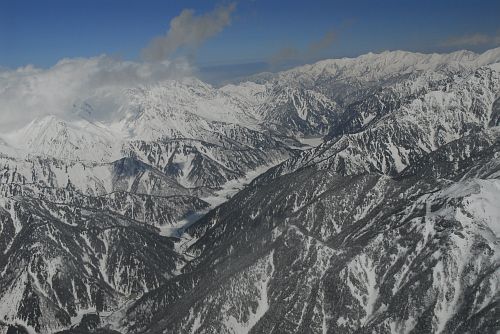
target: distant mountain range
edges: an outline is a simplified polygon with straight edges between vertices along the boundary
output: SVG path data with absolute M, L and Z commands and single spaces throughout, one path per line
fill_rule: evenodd
M 66 117 L 48 116 L 36 119 L 22 128 L 0 136 L 0 333 L 420 333 L 495 333 L 500 330 L 500 90 L 500 47 L 481 54 L 463 51 L 446 54 L 424 54 L 396 51 L 350 58 L 326 60 L 276 73 L 263 73 L 234 84 L 214 87 L 194 78 L 165 81 L 87 100 L 83 96 Z M 102 123 L 93 118 L 93 111 L 107 107 L 94 102 L 113 98 L 113 119 Z

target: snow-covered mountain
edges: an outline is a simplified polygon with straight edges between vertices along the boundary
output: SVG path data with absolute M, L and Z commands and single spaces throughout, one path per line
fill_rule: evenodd
M 10 331 L 84 333 L 249 333 L 412 333 L 470 333 L 498 331 L 500 278 L 500 215 L 496 207 L 500 194 L 500 71 L 500 48 L 479 55 L 465 51 L 439 55 L 394 51 L 348 59 L 327 60 L 278 73 L 257 75 L 247 81 L 218 88 L 191 78 L 128 89 L 113 97 L 112 120 L 98 122 L 91 112 L 103 107 L 82 99 L 68 118 L 49 116 L 32 121 L 23 128 L 0 136 L 0 333 Z M 324 143 L 314 148 L 300 143 L 324 136 Z
M 119 150 L 120 140 L 101 124 L 91 122 L 82 118 L 72 122 L 67 122 L 52 115 L 34 120 L 21 130 L 9 136 L 13 143 L 22 149 L 26 149 L 29 153 L 63 159 L 72 160 L 97 161 L 110 161 L 119 157 L 116 151 Z
M 262 129 L 236 100 L 197 80 L 187 79 L 180 82 L 170 81 L 126 91 L 116 113 L 119 117 L 111 122 L 104 123 L 93 120 L 91 112 L 94 108 L 88 104 L 78 113 L 65 118 L 49 116 L 33 120 L 22 129 L 2 135 L 0 162 L 0 242 L 1 246 L 0 313 L 2 323 L 30 328 L 37 332 L 49 333 L 66 328 L 79 321 L 79 315 L 90 312 L 111 312 L 129 300 L 159 286 L 161 282 L 174 276 L 187 259 L 174 248 L 174 238 L 193 217 L 209 209 L 211 204 L 225 200 L 226 184 L 235 187 L 253 171 L 268 168 L 295 154 L 295 150 L 286 145 L 281 137 L 271 135 Z
M 392 84 L 391 89 L 401 95 L 397 103 L 386 105 L 386 111 L 363 126 L 355 127 L 312 150 L 305 151 L 263 174 L 247 188 L 191 226 L 187 231 L 194 239 L 186 252 L 194 257 L 183 269 L 181 275 L 143 296 L 123 314 L 120 328 L 130 332 L 255 333 L 319 333 L 332 332 L 355 333 L 473 333 L 498 331 L 500 278 L 499 237 L 500 216 L 496 204 L 499 198 L 500 134 L 495 106 L 500 92 L 498 73 L 487 68 L 451 74 L 446 78 L 427 75 L 431 79 L 415 91 L 404 89 L 414 77 Z
M 313 80 L 330 79 L 343 80 L 347 85 L 352 80 L 362 83 L 372 81 L 383 82 L 390 79 L 427 71 L 445 71 L 449 73 L 486 66 L 500 62 L 500 48 L 495 48 L 478 55 L 470 51 L 459 51 L 447 54 L 426 54 L 401 51 L 387 51 L 380 53 L 370 53 L 354 58 L 331 59 L 325 60 L 309 65 L 305 65 L 275 74 L 260 74 L 251 78 L 255 81 L 270 80 L 300 82 L 301 85 L 314 85 Z

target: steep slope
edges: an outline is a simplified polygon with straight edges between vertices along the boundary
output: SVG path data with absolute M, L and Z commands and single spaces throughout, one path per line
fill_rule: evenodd
M 394 105 L 378 119 L 289 160 L 270 170 L 229 201 L 214 210 L 187 230 L 192 237 L 185 254 L 195 257 L 182 270 L 183 274 L 144 295 L 123 314 L 120 328 L 130 332 L 253 333 L 294 333 L 309 332 L 382 333 L 401 332 L 494 333 L 500 329 L 499 316 L 500 259 L 497 200 L 500 196 L 499 151 L 500 129 L 488 127 L 496 122 L 495 104 L 500 90 L 498 73 L 488 68 L 479 68 L 432 82 L 409 98 Z
M 339 109 L 334 101 L 320 93 L 317 88 L 306 89 L 296 82 L 289 82 L 285 85 L 272 83 L 260 84 L 247 82 L 239 85 L 230 85 L 222 87 L 221 90 L 246 103 L 257 119 L 261 127 L 282 136 L 298 137 L 311 136 L 318 136 L 325 135 L 328 131 L 331 125 L 336 123 L 336 119 Z
M 228 106 L 222 114 L 209 116 L 228 101 L 228 97 L 197 81 L 177 83 L 167 82 L 129 94 L 138 101 L 123 100 L 122 112 L 128 114 L 121 121 L 109 124 L 93 122 L 89 113 L 65 119 L 50 116 L 35 120 L 21 130 L 5 136 L 6 140 L 1 142 L 0 171 L 1 258 L 0 263 L 0 332 L 20 328 L 43 333 L 51 333 L 77 324 L 85 313 L 109 313 L 173 277 L 186 260 L 173 243 L 179 240 L 162 235 L 177 235 L 192 218 L 207 210 L 210 204 L 202 199 L 207 197 L 212 201 L 219 196 L 224 200 L 224 194 L 219 194 L 225 184 L 245 178 L 249 172 L 274 165 L 294 154 L 293 150 L 274 137 L 239 121 L 234 105 Z
M 82 313 L 114 310 L 127 300 L 159 286 L 161 282 L 177 274 L 177 268 L 186 260 L 174 250 L 174 239 L 161 236 L 158 228 L 171 227 L 194 212 L 207 209 L 209 204 L 198 198 L 198 193 L 180 186 L 172 179 L 139 161 L 128 158 L 109 164 L 86 165 L 80 162 L 66 163 L 52 159 L 33 158 L 26 160 L 2 158 L 0 173 L 0 251 L 3 255 L 0 260 L 0 312 L 3 322 L 15 324 L 45 333 L 65 328 L 77 322 Z
M 354 132 L 335 138 L 313 150 L 307 151 L 281 165 L 275 172 L 281 174 L 312 164 L 336 170 L 339 174 L 348 174 L 375 171 L 387 174 L 398 173 L 424 155 L 451 141 L 495 123 L 498 116 L 493 112 L 500 87 L 500 77 L 498 72 L 485 68 L 481 68 L 470 74 L 453 76 L 442 85 L 437 85 L 431 90 L 422 90 L 409 99 L 393 104 L 393 108 L 388 108 L 383 117 L 378 116 L 366 127 L 353 128 Z
M 494 131 L 478 134 L 477 138 L 487 137 L 472 154 L 465 158 L 462 150 L 474 137 L 459 139 L 437 150 L 435 154 L 445 154 L 451 166 L 461 161 L 462 168 L 448 172 L 449 180 L 402 175 L 392 178 L 378 174 L 339 175 L 335 172 L 310 166 L 266 182 L 256 182 L 188 230 L 192 235 L 200 238 L 188 251 L 198 257 L 183 268 L 184 274 L 142 297 L 123 318 L 134 319 L 129 325 L 132 332 L 160 332 L 164 330 L 176 332 L 266 333 L 273 332 L 371 332 L 383 333 L 398 332 L 494 332 L 498 329 L 500 272 L 498 214 L 495 203 L 499 195 L 499 128 Z M 482 150 L 494 152 L 484 157 L 489 163 L 474 158 Z M 432 169 L 433 165 L 422 160 L 419 167 Z M 464 179 L 464 170 L 470 175 Z
M 2 224 L 1 260 L 0 265 L 2 274 L 0 302 L 3 321 L 23 324 L 39 332 L 51 332 L 70 325 L 72 321 L 80 312 L 102 311 L 111 310 L 135 293 L 139 294 L 157 287 L 161 281 L 173 276 L 179 263 L 184 260 L 173 250 L 173 240 L 161 236 L 146 225 L 110 211 L 96 210 L 92 207 L 54 203 L 48 200 L 16 196 L 10 199 L 2 198 L 0 209 Z
M 217 129 L 229 124 L 236 126 L 256 129 L 256 121 L 244 103 L 221 91 L 194 78 L 190 78 L 179 81 L 166 81 L 156 85 L 128 90 L 118 112 L 123 115 L 123 119 L 120 123 L 121 131 L 135 139 L 145 140 L 149 141 L 164 137 L 173 138 L 186 138 L 206 140 L 210 137 L 205 138 L 200 136 L 208 136 Z
M 206 216 L 187 231 L 199 239 L 188 251 L 198 257 L 183 268 L 184 274 L 146 295 L 130 308 L 124 319 L 132 332 L 159 332 L 163 331 L 204 333 L 209 332 L 231 333 L 308 332 L 384 333 L 437 332 L 495 333 L 498 329 L 500 272 L 498 214 L 495 204 L 500 195 L 499 153 L 500 133 L 496 128 L 494 132 L 478 134 L 490 138 L 477 145 L 474 153 L 465 158 L 462 148 L 471 143 L 472 137 L 457 140 L 436 151 L 435 155 L 444 154 L 451 165 L 463 165 L 456 172 L 448 171 L 448 180 L 430 177 L 424 179 L 403 174 L 393 178 L 374 173 L 343 176 L 326 169 L 309 166 L 265 182 L 258 182 Z M 485 155 L 488 165 L 474 157 L 484 149 L 493 153 Z M 420 168 L 433 169 L 427 158 L 419 162 Z

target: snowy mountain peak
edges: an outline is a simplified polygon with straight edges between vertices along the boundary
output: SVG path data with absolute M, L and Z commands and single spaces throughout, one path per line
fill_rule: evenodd
M 14 146 L 25 150 L 31 154 L 41 155 L 55 157 L 61 159 L 76 160 L 99 161 L 109 161 L 114 158 L 118 157 L 119 141 L 112 132 L 103 125 L 97 122 L 90 122 L 88 119 L 80 118 L 70 121 L 64 120 L 54 115 L 50 115 L 33 120 L 25 127 L 13 133 L 8 134 L 8 139 Z
M 266 73 L 262 75 L 268 80 L 271 78 L 278 81 L 299 82 L 306 83 L 314 78 L 326 76 L 339 80 L 354 79 L 362 81 L 379 80 L 393 76 L 399 76 L 417 71 L 425 71 L 442 69 L 444 67 L 456 71 L 460 70 L 464 68 L 473 69 L 500 61 L 500 53 L 499 48 L 487 51 L 482 54 L 477 54 L 473 52 L 465 50 L 453 52 L 448 54 L 439 54 L 437 53 L 427 54 L 403 51 L 386 51 L 379 53 L 369 53 L 353 58 L 330 59 L 322 60 L 310 65 L 305 65 L 272 75 Z M 258 74 L 252 80 L 259 80 Z

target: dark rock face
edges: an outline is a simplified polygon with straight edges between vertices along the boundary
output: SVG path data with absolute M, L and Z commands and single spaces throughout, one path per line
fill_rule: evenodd
M 268 101 L 259 107 L 258 112 L 263 115 L 264 126 L 283 135 L 293 136 L 299 134 L 303 136 L 314 136 L 327 134 L 332 124 L 337 123 L 337 117 L 340 109 L 335 102 L 322 94 L 316 90 L 311 90 L 300 87 L 295 87 L 276 85 L 269 94 Z
M 64 330 L 56 333 L 61 334 L 116 334 L 120 332 L 109 329 L 100 327 L 101 323 L 100 315 L 92 313 L 84 314 L 79 324 L 67 330 Z
M 293 151 L 284 144 L 269 135 L 247 129 L 235 127 L 236 128 L 221 128 L 222 133 L 210 134 L 210 141 L 187 139 L 164 139 L 152 142 L 135 141 L 130 144 L 132 150 L 128 154 L 134 155 L 140 160 L 145 162 L 185 187 L 192 188 L 197 188 L 199 193 L 207 192 L 219 188 L 224 184 L 229 181 L 244 177 L 246 173 L 259 167 L 279 162 L 292 155 Z
M 497 326 L 498 310 L 495 283 L 498 279 L 497 246 L 478 218 L 466 223 L 453 215 L 462 211 L 467 197 L 448 198 L 449 183 L 436 180 L 423 181 L 412 178 L 397 181 L 383 176 L 369 175 L 342 177 L 326 171 L 314 171 L 309 168 L 280 178 L 271 183 L 246 190 L 193 226 L 190 233 L 203 235 L 191 248 L 190 252 L 201 254 L 185 268 L 186 272 L 173 281 L 146 295 L 128 311 L 126 319 L 135 319 L 131 332 L 139 329 L 137 319 L 143 319 L 146 332 L 172 331 L 187 332 L 194 328 L 199 331 L 229 332 L 252 325 L 252 332 L 297 332 L 322 332 L 324 328 L 333 332 L 375 332 L 414 331 L 432 332 L 441 327 L 450 332 L 476 331 Z M 483 302 L 487 307 L 479 319 L 472 324 L 465 321 L 483 309 Z M 435 316 L 448 307 L 457 310 L 449 317 L 442 318 Z M 206 224 L 214 226 L 204 232 Z M 159 313 L 151 313 L 151 307 Z
M 29 332 L 21 327 L 11 326 L 9 326 L 6 333 L 9 334 L 25 334 L 29 333 Z
M 1 251 L 5 255 L 0 262 L 2 270 L 2 291 L 11 293 L 1 296 L 6 305 L 18 306 L 14 314 L 37 331 L 46 331 L 41 327 L 54 322 L 69 326 L 71 317 L 76 316 L 77 310 L 94 309 L 101 311 L 111 310 L 127 296 L 140 293 L 159 286 L 159 282 L 173 276 L 178 265 L 184 261 L 173 249 L 173 239 L 160 236 L 154 228 L 121 215 L 111 212 L 91 210 L 70 205 L 56 204 L 51 202 L 25 197 L 6 201 L 2 210 L 4 225 L 12 230 L 19 229 L 14 237 L 4 240 Z

